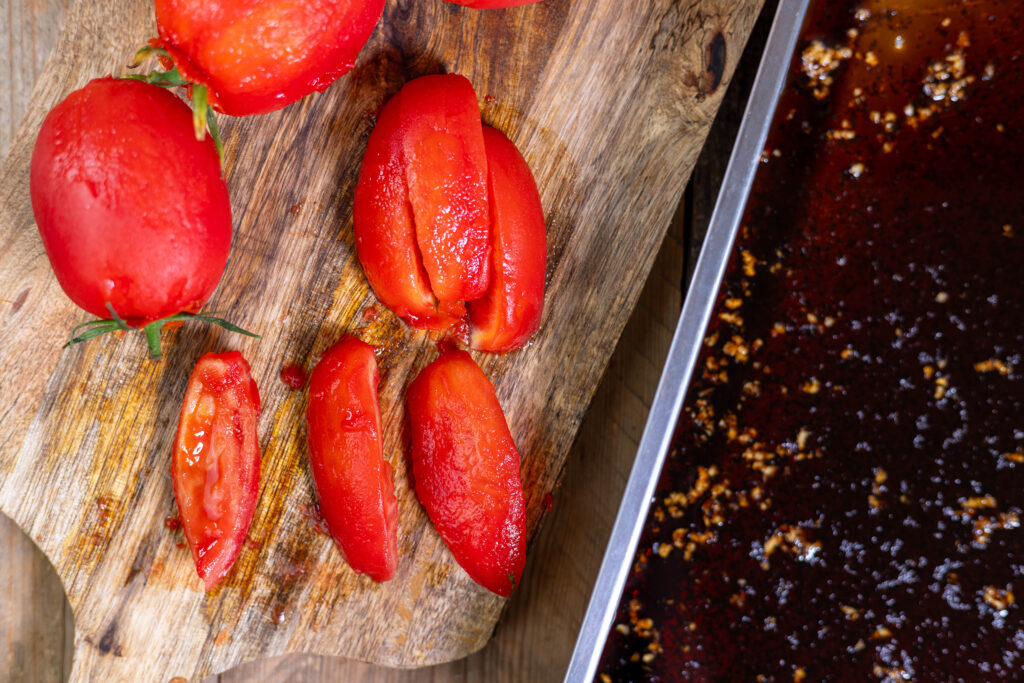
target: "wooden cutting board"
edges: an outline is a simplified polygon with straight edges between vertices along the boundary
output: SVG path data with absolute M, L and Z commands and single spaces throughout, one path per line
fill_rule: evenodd
M 289 652 L 316 652 L 405 667 L 422 666 L 463 657 L 486 643 L 505 602 L 469 581 L 437 536 L 408 486 L 401 449 L 402 400 L 407 383 L 437 354 L 429 336 L 406 328 L 387 312 L 368 322 L 362 312 L 375 303 L 353 253 L 351 194 L 374 111 L 409 78 L 445 70 L 469 76 L 482 100 L 484 119 L 512 136 L 535 171 L 548 218 L 550 272 L 544 324 L 532 346 L 516 354 L 476 356 L 495 384 L 520 450 L 531 532 L 536 529 L 576 428 L 642 285 L 760 3 L 649 1 L 641 8 L 616 0 L 552 0 L 508 11 L 473 11 L 435 0 L 393 0 L 354 70 L 326 91 L 276 114 L 245 120 L 222 120 L 236 233 L 228 270 L 207 310 L 230 311 L 233 320 L 264 335 L 258 340 L 192 325 L 165 335 L 165 358 L 149 361 L 140 335 L 102 339 L 62 350 L 69 328 L 88 317 L 66 299 L 53 277 L 34 226 L 28 198 L 28 161 L 41 118 L 62 96 L 99 74 L 122 73 L 135 48 L 155 32 L 148 0 L 75 2 L 0 176 L 0 317 L 0 417 L 0 510 L 14 519 L 55 563 L 76 617 L 74 680 L 196 680 L 245 660 Z M 328 538 L 315 531 L 309 514 L 314 502 L 304 440 L 304 393 L 290 391 L 276 378 L 281 366 L 295 361 L 310 369 L 318 355 L 345 331 L 382 346 L 382 401 L 388 455 L 395 467 L 400 510 L 400 561 L 396 580 L 380 586 L 348 569 Z M 204 351 L 240 348 L 251 362 L 263 399 L 261 493 L 247 546 L 229 577 L 212 594 L 203 593 L 180 531 L 166 529 L 163 521 L 176 513 L 167 469 L 180 400 L 193 363 Z

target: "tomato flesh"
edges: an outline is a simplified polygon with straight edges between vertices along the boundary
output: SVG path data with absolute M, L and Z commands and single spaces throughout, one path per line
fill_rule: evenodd
M 491 285 L 484 297 L 468 304 L 472 347 L 482 351 L 505 352 L 522 347 L 539 327 L 542 316 L 546 262 L 546 230 L 540 198 L 532 173 L 515 145 L 503 133 L 485 125 L 483 131 L 488 163 L 493 248 Z
M 282 108 L 315 91 L 321 91 L 353 67 L 357 56 L 382 16 L 385 0 L 171 0 L 154 0 L 159 37 L 153 42 L 168 51 L 182 75 L 188 80 L 208 87 L 210 103 L 219 111 L 236 116 L 267 113 Z
M 444 330 L 456 322 L 456 318 L 439 309 L 420 260 L 408 191 L 403 172 L 400 131 L 399 101 L 403 95 L 401 90 L 380 112 L 376 126 L 370 135 L 354 194 L 353 217 L 357 254 L 369 282 L 379 300 L 414 327 Z
M 260 410 L 260 398 L 248 364 L 239 351 L 220 354 L 208 353 L 199 359 L 190 378 L 181 410 L 171 463 L 171 474 L 182 527 L 192 552 L 197 572 L 208 592 L 229 572 L 243 545 L 254 513 L 260 477 L 260 455 L 257 434 L 257 422 Z
M 132 80 L 101 78 L 68 95 L 44 120 L 34 148 L 30 173 L 30 191 L 34 214 L 42 241 L 60 286 L 77 305 L 100 318 L 111 318 L 108 303 L 120 317 L 136 327 L 182 311 L 197 312 L 214 292 L 226 264 L 232 235 L 230 202 L 213 141 L 196 141 L 190 108 L 166 89 Z
M 399 103 L 404 171 L 409 193 L 418 248 L 434 295 L 442 302 L 470 301 L 483 295 L 490 282 L 490 222 L 487 187 L 487 161 L 476 93 L 467 78 L 456 74 L 425 76 L 406 83 Z
M 519 470 L 519 457 L 493 386 L 467 352 L 449 348 L 420 373 L 410 386 L 407 395 L 407 414 L 414 485 L 418 497 L 437 530 L 457 561 L 475 582 L 500 595 L 508 596 L 520 580 L 525 563 L 525 506 Z
M 365 573 L 376 582 L 387 581 L 394 576 L 397 563 L 397 528 L 398 508 L 394 490 L 392 466 L 383 457 L 380 414 L 377 392 L 379 373 L 372 346 L 352 337 L 345 337 L 325 352 L 312 374 L 307 412 L 308 436 L 311 468 L 323 518 L 332 537 L 348 563 L 356 573 Z

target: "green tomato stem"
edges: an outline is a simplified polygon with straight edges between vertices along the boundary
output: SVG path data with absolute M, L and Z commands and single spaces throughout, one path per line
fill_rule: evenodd
M 161 330 L 166 323 L 173 322 L 199 321 L 220 326 L 229 331 L 256 338 L 260 336 L 219 317 L 184 313 L 179 313 L 151 322 L 144 326 L 141 331 L 145 334 L 151 358 L 156 359 L 162 357 L 161 342 Z M 93 320 L 77 325 L 72 331 L 72 336 L 64 346 L 66 348 L 110 332 L 133 330 L 114 310 L 108 302 L 107 307 L 115 318 L 110 320 Z

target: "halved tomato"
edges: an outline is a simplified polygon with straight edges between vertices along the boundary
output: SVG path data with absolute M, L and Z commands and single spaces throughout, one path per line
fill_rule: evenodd
M 491 285 L 484 297 L 468 304 L 472 347 L 482 351 L 503 352 L 514 350 L 524 345 L 540 326 L 543 305 L 547 246 L 544 216 L 538 191 L 532 173 L 515 145 L 503 133 L 485 125 L 483 131 L 488 163 L 493 252 Z
M 487 162 L 478 102 L 473 87 L 465 77 L 455 74 L 425 76 L 406 83 L 398 102 L 404 158 L 403 162 L 419 250 L 434 295 L 442 302 L 470 301 L 483 295 L 490 283 L 490 222 L 487 185 Z
M 407 409 L 414 488 L 432 522 L 457 561 L 475 582 L 500 595 L 508 596 L 519 583 L 525 563 L 525 506 L 519 470 L 519 456 L 493 386 L 469 354 L 461 350 L 447 349 L 418 375 L 407 391 Z
M 394 493 L 393 469 L 383 456 L 380 412 L 377 391 L 380 378 L 373 347 L 353 337 L 345 337 L 329 349 L 321 358 L 311 376 L 307 419 L 311 469 L 323 517 L 329 531 L 349 565 L 358 573 L 365 573 L 378 583 L 393 578 L 397 562 L 397 500 Z
M 413 327 L 442 330 L 453 327 L 466 312 L 463 302 L 484 296 L 491 279 L 491 253 L 486 158 L 477 99 L 468 79 L 457 75 L 433 75 L 411 81 L 386 103 L 371 134 L 355 192 L 353 209 L 357 254 L 376 296 Z
M 230 570 L 244 543 L 256 504 L 260 475 L 260 455 L 257 434 L 257 422 L 260 411 L 260 398 L 247 361 L 239 351 L 220 354 L 208 353 L 199 359 L 190 378 L 181 410 L 171 463 L 172 483 L 184 532 L 191 549 L 197 572 L 208 590 L 212 589 Z

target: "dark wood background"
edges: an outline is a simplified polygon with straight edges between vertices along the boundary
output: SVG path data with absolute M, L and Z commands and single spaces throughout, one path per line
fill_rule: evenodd
M 555 492 L 552 509 L 531 548 L 523 585 L 512 599 L 491 643 L 478 653 L 459 661 L 422 670 L 399 671 L 329 657 L 292 655 L 242 665 L 215 678 L 221 681 L 544 681 L 560 679 L 570 655 L 621 494 L 678 317 L 686 282 L 696 259 L 768 29 L 771 6 L 762 13 L 638 303 L 626 327 L 594 397 L 569 456 L 560 488 Z M 63 681 L 69 676 L 73 619 L 56 573 L 32 542 L 8 519 L 0 514 L 0 681 Z M 8 7 L 6 21 L 0 25 L 0 120 L 0 155 L 5 154 L 40 70 L 56 38 L 68 0 L 14 0 Z

